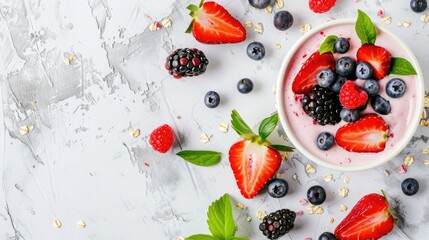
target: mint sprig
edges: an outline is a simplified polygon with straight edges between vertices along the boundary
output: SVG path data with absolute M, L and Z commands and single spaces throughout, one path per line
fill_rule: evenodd
M 367 43 L 371 44 L 375 44 L 376 38 L 376 28 L 367 14 L 360 10 L 358 10 L 358 16 L 357 20 L 355 24 L 355 29 L 357 34 L 360 39 L 362 44 L 367 44 Z
M 390 74 L 403 75 L 416 75 L 417 73 L 413 66 L 412 65 L 409 61 L 403 58 L 395 57 L 393 57 L 391 63 Z
M 335 53 L 335 47 L 334 49 L 335 43 L 338 39 L 338 37 L 334 35 L 331 35 L 327 37 L 326 38 L 322 44 L 320 45 L 319 52 L 321 54 L 328 52 Z
M 202 234 L 192 235 L 184 240 L 247 240 L 247 238 L 235 237 L 236 227 L 234 222 L 231 203 L 230 198 L 228 194 L 224 194 L 221 198 L 215 201 L 209 206 L 207 214 L 207 221 L 209 229 L 212 235 Z
M 177 153 L 176 154 L 176 155 L 193 164 L 206 167 L 207 166 L 212 166 L 220 162 L 221 158 L 221 153 L 219 152 L 210 151 L 206 150 L 184 150 Z

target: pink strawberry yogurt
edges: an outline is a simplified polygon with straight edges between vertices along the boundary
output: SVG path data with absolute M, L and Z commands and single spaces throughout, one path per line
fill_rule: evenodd
M 333 54 L 336 60 L 342 56 L 349 56 L 356 61 L 356 53 L 361 45 L 360 40 L 355 31 L 354 24 L 354 20 L 349 22 L 335 25 L 328 27 L 309 36 L 293 54 L 285 72 L 283 89 L 281 89 L 283 104 L 283 110 L 285 117 L 287 132 L 290 131 L 289 137 L 295 145 L 300 145 L 305 149 L 311 160 L 318 159 L 320 164 L 342 170 L 360 170 L 378 165 L 388 160 L 400 152 L 410 140 L 411 136 L 408 132 L 415 131 L 420 115 L 415 113 L 422 111 L 415 111 L 418 105 L 420 87 L 417 75 L 405 76 L 389 75 L 379 81 L 380 87 L 380 95 L 391 102 L 391 113 L 387 115 L 380 115 L 390 127 L 389 136 L 387 141 L 385 150 L 378 153 L 359 153 L 349 152 L 335 144 L 332 148 L 327 151 L 323 151 L 318 148 L 316 144 L 316 139 L 319 133 L 326 131 L 335 136 L 337 129 L 347 123 L 343 121 L 335 125 L 329 125 L 323 126 L 315 124 L 312 118 L 303 111 L 301 101 L 303 95 L 297 95 L 292 92 L 292 82 L 299 71 L 302 65 L 313 52 L 318 51 L 320 45 L 328 35 L 334 35 L 347 38 L 350 42 L 350 50 L 344 54 Z M 416 63 L 411 60 L 415 57 L 410 55 L 395 38 L 384 32 L 378 30 L 377 34 L 376 45 L 381 46 L 391 53 L 392 57 L 401 57 L 406 59 L 411 62 L 416 69 Z M 399 77 L 405 81 L 407 89 L 405 95 L 396 99 L 388 97 L 385 91 L 385 86 L 388 81 L 394 77 Z M 374 113 L 370 103 L 364 113 Z M 362 85 L 365 80 L 355 80 L 356 84 Z

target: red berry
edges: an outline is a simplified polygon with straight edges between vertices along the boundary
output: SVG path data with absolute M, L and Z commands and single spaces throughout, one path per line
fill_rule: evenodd
M 368 94 L 362 89 L 358 86 L 352 81 L 346 81 L 342 87 L 339 96 L 340 102 L 343 106 L 344 107 L 348 109 L 355 109 L 361 106 L 365 105 L 368 99 Z
M 313 12 L 318 13 L 324 13 L 328 11 L 335 5 L 336 1 L 337 0 L 309 0 L 309 7 Z
M 167 152 L 172 146 L 174 142 L 174 133 L 172 129 L 169 125 L 165 124 L 155 129 L 150 135 L 149 142 L 153 149 L 158 152 L 163 153 Z

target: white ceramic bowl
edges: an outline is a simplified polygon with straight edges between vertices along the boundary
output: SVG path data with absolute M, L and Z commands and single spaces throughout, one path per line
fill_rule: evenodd
M 287 79 L 285 76 L 292 59 L 296 52 L 300 49 L 301 45 L 318 34 L 322 34 L 324 30 L 330 27 L 339 26 L 345 24 L 354 24 L 356 19 L 341 19 L 331 21 L 314 28 L 299 39 L 291 49 L 282 64 L 277 81 L 277 93 L 276 98 L 278 105 L 278 112 L 281 123 L 288 137 L 297 150 L 311 160 L 319 164 L 332 169 L 343 171 L 356 171 L 368 169 L 378 166 L 393 158 L 403 150 L 412 138 L 419 124 L 424 101 L 424 82 L 422 72 L 417 60 L 408 46 L 391 32 L 381 26 L 376 25 L 377 30 L 382 34 L 386 34 L 398 43 L 399 47 L 408 55 L 407 60 L 411 62 L 417 73 L 416 80 L 415 104 L 416 104 L 415 110 L 410 113 L 411 121 L 409 121 L 407 126 L 402 127 L 408 128 L 404 135 L 395 143 L 395 147 L 370 161 L 352 165 L 334 163 L 323 157 L 317 155 L 307 149 L 294 134 L 289 123 L 285 103 L 285 97 L 284 90 Z M 315 139 L 307 139 L 311 141 L 315 143 Z M 359 153 L 363 155 L 368 153 Z M 373 158 L 373 154 L 369 157 Z

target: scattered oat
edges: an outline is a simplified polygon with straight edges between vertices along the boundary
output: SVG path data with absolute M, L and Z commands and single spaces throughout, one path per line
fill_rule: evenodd
M 281 44 L 279 43 L 277 43 L 273 46 L 277 49 L 280 49 L 281 48 Z
M 257 23 L 254 28 L 255 32 L 259 33 L 257 34 L 261 34 L 265 31 L 264 30 L 262 23 Z
M 300 210 L 296 212 L 297 217 L 298 216 L 302 216 L 303 215 L 303 211 L 301 210 Z
M 79 220 L 76 224 L 77 227 L 80 228 L 85 228 L 86 227 L 86 223 L 82 220 Z
M 175 239 L 177 240 L 185 240 L 185 238 L 180 236 Z
M 69 59 L 70 63 L 72 63 L 76 61 L 77 60 L 77 56 L 75 54 L 71 54 L 73 55 L 70 55 Z
M 278 179 L 282 176 L 281 175 L 280 173 L 276 173 L 275 178 Z
M 275 5 L 277 9 L 282 9 L 284 6 L 283 0 L 275 0 Z
M 397 24 L 398 27 L 402 27 L 403 25 L 404 24 L 400 22 L 398 23 Z
M 272 90 L 273 94 L 276 94 L 276 90 L 277 90 L 275 85 L 274 87 L 273 85 Z
M 383 23 L 388 25 L 391 24 L 392 17 L 388 16 L 386 16 L 382 18 L 382 21 Z
M 227 123 L 222 123 L 218 125 L 218 129 L 220 132 L 227 133 L 229 129 L 229 124 Z
M 312 165 L 308 163 L 305 168 L 305 171 L 308 173 L 315 173 L 316 171 L 316 170 Z
M 422 152 L 424 154 L 429 154 L 429 149 L 423 149 Z
M 248 28 L 252 27 L 253 26 L 252 22 L 248 21 L 246 22 L 245 22 L 244 26 Z
M 56 228 L 61 228 L 62 226 L 62 224 L 60 220 L 59 219 L 55 219 L 53 222 L 53 226 Z
M 323 178 L 325 182 L 329 182 L 333 179 L 333 175 L 331 174 L 327 174 L 323 176 Z
M 303 33 L 305 33 L 311 30 L 311 28 L 312 28 L 310 24 L 303 24 L 305 25 L 300 25 L 299 30 Z
M 339 209 L 342 213 L 343 212 L 347 210 L 347 206 L 343 205 L 340 205 Z
M 24 125 L 26 126 L 21 126 L 19 129 L 19 131 L 21 135 L 25 135 L 32 131 L 34 129 L 34 125 Z
M 130 128 L 129 127 L 128 132 L 133 138 L 135 138 L 139 137 L 141 132 L 140 129 L 136 128 Z
M 335 219 L 331 217 L 329 220 L 330 223 L 334 223 Z
M 407 168 L 408 167 L 414 162 L 414 157 L 410 155 L 408 155 L 404 160 L 404 164 Z
M 426 119 L 427 118 L 427 114 L 426 109 L 423 109 L 422 114 L 421 120 L 422 119 Z
M 408 20 L 405 20 L 403 24 L 404 27 L 409 27 L 411 24 L 412 23 Z
M 384 175 L 386 176 L 390 175 L 390 172 L 388 170 L 384 170 Z
M 315 206 L 314 213 L 321 215 L 319 214 L 322 214 L 324 212 L 323 208 L 319 206 L 317 206 L 316 208 Z
M 208 136 L 204 133 L 202 133 L 199 138 L 200 142 L 205 143 L 209 142 L 210 140 Z
M 244 209 L 244 205 L 240 203 L 237 203 L 236 206 L 237 209 Z
M 344 183 L 347 184 L 348 184 L 350 180 L 348 176 L 347 175 L 344 179 Z
M 427 14 L 425 14 L 421 16 L 421 22 L 424 23 L 428 23 L 429 21 L 429 15 Z
M 161 21 L 161 25 L 166 28 L 168 28 L 172 26 L 172 20 L 168 18 L 166 18 Z
M 295 172 L 294 175 L 291 177 L 295 180 L 298 181 L 298 176 Z
M 316 206 L 314 204 L 310 203 L 309 202 L 309 207 L 314 208 Z
M 158 22 L 154 22 L 149 26 L 149 30 L 153 32 L 154 32 L 160 29 L 162 25 Z
M 309 206 L 306 211 L 308 215 L 309 214 L 311 214 L 309 215 L 314 214 L 314 212 L 313 207 L 311 207 Z
M 402 173 L 406 173 L 407 171 L 406 167 L 403 165 L 400 166 L 400 171 L 398 172 Z
M 426 95 L 424 101 L 424 106 L 425 108 L 429 108 L 429 95 Z
M 70 65 L 70 60 L 68 58 L 64 58 L 63 60 L 66 65 Z
M 423 161 L 424 165 L 429 165 L 429 159 L 427 159 Z
M 288 160 L 289 156 L 289 152 L 282 152 L 280 153 L 281 155 L 283 160 L 286 161 Z
M 266 212 L 262 210 L 259 210 L 256 215 L 257 216 L 259 220 L 264 220 L 262 219 L 266 216 Z
M 306 199 L 301 199 L 300 201 L 299 199 L 299 204 L 302 205 L 306 205 L 308 202 L 308 200 Z
M 425 119 L 421 120 L 421 124 L 420 122 L 421 126 L 429 127 L 429 120 L 423 120 Z
M 247 219 L 246 217 L 247 222 L 251 222 L 252 220 L 253 219 L 249 216 L 247 216 Z
M 271 6 L 267 6 L 265 9 L 265 12 L 268 13 L 272 13 L 272 9 L 273 10 Z
M 345 197 L 347 196 L 349 191 L 348 188 L 342 187 L 339 189 L 339 195 L 344 198 Z

